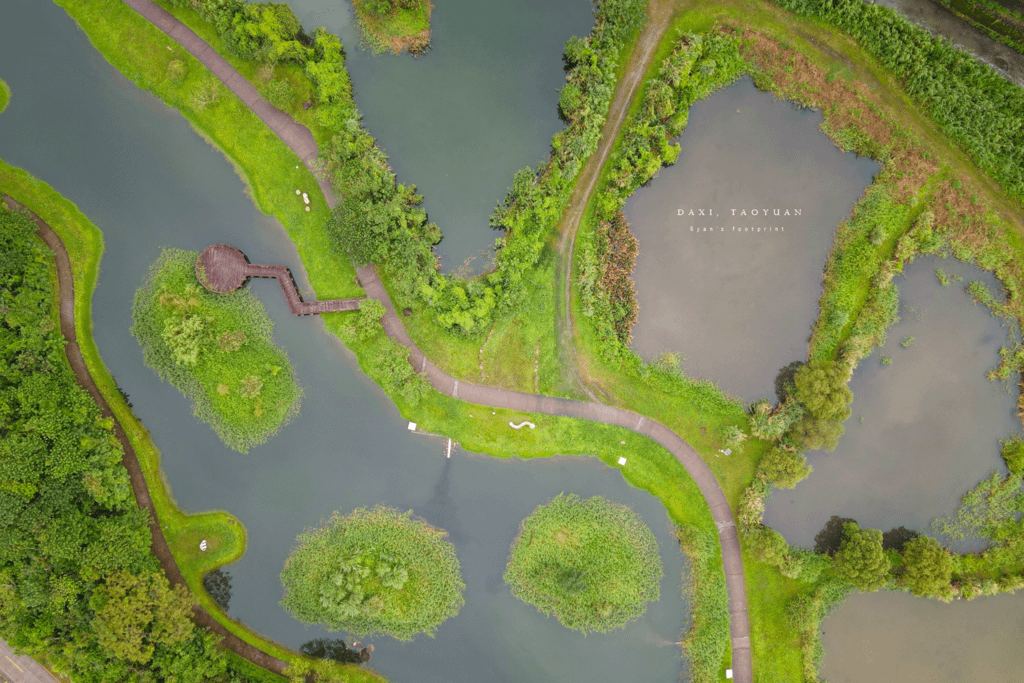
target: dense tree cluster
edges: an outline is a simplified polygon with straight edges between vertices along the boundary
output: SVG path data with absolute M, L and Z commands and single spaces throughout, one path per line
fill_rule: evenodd
M 306 74 L 314 85 L 315 116 L 319 124 L 331 130 L 339 130 L 356 115 L 351 96 L 351 85 L 344 63 L 344 52 L 340 39 L 320 27 L 310 35 L 306 33 L 289 5 L 285 3 L 249 2 L 242 0 L 168 0 L 172 5 L 194 7 L 203 18 L 211 23 L 230 51 L 238 57 L 266 64 L 295 63 L 303 66 Z
M 104 418 L 86 391 L 79 387 L 63 353 L 63 339 L 53 317 L 51 254 L 34 235 L 34 226 L 22 215 L 0 207 L 0 637 L 29 654 L 43 654 L 51 664 L 81 683 L 108 681 L 189 683 L 238 681 L 214 636 L 195 627 L 188 618 L 192 602 L 180 588 L 171 588 L 150 548 L 149 515 L 135 505 L 111 418 Z
M 863 592 L 870 592 L 878 589 L 885 585 L 891 564 L 882 547 L 882 532 L 874 529 L 863 529 L 855 522 L 848 522 L 843 525 L 844 534 L 839 549 L 833 557 L 833 566 L 839 576 Z
M 817 360 L 801 366 L 794 375 L 794 397 L 806 410 L 806 414 L 791 429 L 792 439 L 804 448 L 812 450 L 823 449 L 833 451 L 844 431 L 842 424 L 850 415 L 853 395 L 847 385 L 850 375 L 850 366 L 837 361 Z

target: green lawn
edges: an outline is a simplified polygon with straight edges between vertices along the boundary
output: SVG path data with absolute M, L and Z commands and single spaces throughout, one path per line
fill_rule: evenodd
M 12 95 L 11 90 L 7 83 L 0 77 L 0 113 L 2 113 L 7 107 L 10 101 Z

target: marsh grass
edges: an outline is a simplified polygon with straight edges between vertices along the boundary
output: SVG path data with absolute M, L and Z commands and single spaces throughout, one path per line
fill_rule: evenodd
M 132 332 L 142 346 L 145 362 L 162 380 L 170 382 L 192 401 L 194 414 L 212 427 L 226 445 L 241 452 L 265 442 L 298 413 L 302 394 L 294 375 L 294 369 L 284 351 L 275 345 L 272 335 L 273 325 L 263 306 L 249 288 L 243 288 L 229 294 L 212 293 L 201 286 L 194 272 L 198 253 L 168 248 L 152 265 L 148 279 L 137 291 L 134 299 Z
M 430 44 L 430 16 L 434 5 L 428 0 L 416 0 L 406 3 L 391 1 L 392 9 L 383 15 L 376 15 L 367 7 L 372 4 L 380 4 L 381 0 L 353 0 L 353 4 L 364 41 L 369 44 L 374 53 L 378 54 L 389 51 L 398 54 L 406 50 L 415 55 L 426 52 Z
M 9 104 L 12 94 L 11 90 L 7 83 L 0 77 L 0 113 L 3 113 Z
M 462 592 L 465 587 L 454 547 L 446 538 L 447 533 L 394 508 L 378 506 L 370 509 L 360 508 L 345 516 L 336 513 L 318 528 L 308 529 L 298 536 L 297 543 L 285 563 L 281 578 L 286 593 L 281 603 L 289 613 L 304 623 L 322 625 L 331 630 L 346 630 L 363 637 L 383 632 L 400 640 L 412 640 L 419 632 L 433 636 L 439 623 L 456 615 L 464 603 Z
M 535 606 L 546 615 L 553 615 L 566 627 L 586 633 L 610 631 L 642 616 L 648 603 L 660 599 L 659 583 L 663 572 L 656 538 L 639 515 L 626 506 L 613 503 L 600 496 L 582 499 L 573 494 L 562 494 L 539 506 L 523 522 L 512 547 L 504 578 L 517 598 Z

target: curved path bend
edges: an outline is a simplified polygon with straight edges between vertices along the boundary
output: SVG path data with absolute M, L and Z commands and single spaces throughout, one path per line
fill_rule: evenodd
M 558 416 L 576 417 L 626 428 L 654 440 L 671 452 L 696 482 L 709 507 L 719 534 L 728 595 L 734 681 L 745 683 L 753 681 L 747 601 L 740 544 L 732 513 L 725 495 L 707 464 L 689 444 L 667 427 L 638 413 L 601 404 L 524 393 L 477 385 L 454 379 L 431 362 L 417 347 L 400 321 L 374 267 L 370 265 L 356 269 L 367 297 L 380 301 L 387 311 L 382 321 L 389 337 L 410 349 L 410 359 L 417 371 L 425 373 L 436 389 L 455 398 L 479 404 Z M 318 148 L 309 130 L 263 100 L 253 86 L 197 35 L 151 0 L 123 0 L 200 60 L 289 146 L 309 168 L 315 169 Z M 626 75 L 635 83 L 632 87 L 617 89 L 611 111 L 625 112 L 649 61 L 649 57 L 631 61 L 633 71 Z M 653 0 L 652 5 L 658 9 L 654 20 L 663 33 L 669 22 L 671 3 L 661 0 Z M 604 138 L 613 140 L 624 118 L 623 114 L 608 117 Z M 318 177 L 319 184 L 329 205 L 333 208 L 338 202 L 326 178 Z M 652 37 L 637 45 L 642 55 L 653 54 Z M 592 192 L 595 183 L 590 182 L 586 188 Z M 589 200 L 589 192 L 578 200 Z
M 73 273 L 68 253 L 60 238 L 52 228 L 36 214 L 8 195 L 0 194 L 10 209 L 25 212 L 37 227 L 37 234 L 53 252 L 58 278 L 59 300 L 59 320 L 61 332 L 66 340 L 64 351 L 78 383 L 87 391 L 100 409 L 103 416 L 113 418 L 115 436 L 123 448 L 122 462 L 128 472 L 133 493 L 139 506 L 148 510 L 153 553 L 157 556 L 165 573 L 172 584 L 187 585 L 163 534 L 138 458 L 125 432 L 100 391 L 85 362 L 77 338 L 74 310 L 75 299 Z M 193 619 L 195 623 L 212 631 L 222 637 L 222 645 L 251 662 L 276 673 L 282 673 L 289 664 L 260 650 L 229 631 L 202 607 L 196 604 L 193 607 Z

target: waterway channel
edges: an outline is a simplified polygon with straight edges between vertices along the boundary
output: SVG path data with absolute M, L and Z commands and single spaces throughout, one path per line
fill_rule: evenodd
M 983 306 L 973 303 L 963 287 L 971 281 L 982 280 L 995 292 L 1000 287 L 992 274 L 951 259 L 919 258 L 895 279 L 900 291 L 900 322 L 893 326 L 882 349 L 860 363 L 849 385 L 854 394 L 851 417 L 846 423 L 846 431 L 834 453 L 807 453 L 814 472 L 792 490 L 775 491 L 766 509 L 765 523 L 781 532 L 793 544 L 813 548 L 814 537 L 832 515 L 855 518 L 862 526 L 885 530 L 900 526 L 927 532 L 931 519 L 953 513 L 961 496 L 993 470 L 1006 471 L 999 453 L 999 440 L 1021 432 L 1021 422 L 1015 415 L 1015 386 L 986 380 L 985 373 L 997 365 L 999 348 L 1008 342 L 1008 329 Z M 935 274 L 939 267 L 953 280 L 944 288 Z M 890 366 L 880 363 L 883 355 L 892 359 Z M 907 348 L 902 347 L 907 338 L 913 340 Z
M 662 169 L 651 185 L 633 194 L 624 211 L 640 244 L 633 276 L 640 308 L 632 348 L 647 360 L 666 350 L 681 353 L 687 375 L 715 381 L 727 393 L 748 400 L 773 396 L 773 381 L 780 367 L 806 357 L 806 341 L 817 312 L 822 270 L 838 224 L 845 219 L 880 167 L 873 160 L 840 151 L 818 128 L 823 115 L 757 90 L 748 76 L 691 107 L 687 128 L 679 139 L 681 152 L 674 166 Z
M 436 249 L 446 270 L 458 269 L 467 259 L 476 257 L 469 270 L 483 271 L 495 239 L 500 235 L 488 226 L 488 219 L 498 200 L 503 200 L 517 169 L 535 167 L 548 156 L 552 136 L 563 127 L 557 115 L 558 91 L 564 84 L 562 52 L 569 37 L 589 35 L 593 22 L 593 5 L 587 0 L 435 0 L 431 20 L 432 49 L 423 57 L 376 55 L 360 47 L 351 3 L 343 0 L 287 0 L 306 28 L 321 26 L 340 36 L 346 48 L 346 63 L 364 123 L 388 155 L 399 182 L 416 184 L 430 219 L 440 227 L 445 238 Z
M 282 592 L 278 574 L 298 532 L 333 513 L 382 502 L 409 510 L 449 532 L 462 564 L 466 603 L 458 616 L 442 624 L 435 639 L 420 636 L 409 644 L 376 637 L 372 665 L 392 680 L 446 683 L 456 680 L 537 683 L 552 681 L 623 681 L 643 670 L 645 681 L 676 682 L 684 671 L 677 642 L 689 623 L 680 588 L 686 568 L 661 504 L 647 493 L 628 487 L 618 473 L 588 458 L 556 458 L 533 462 L 505 461 L 458 451 L 446 460 L 439 439 L 411 433 L 389 399 L 361 373 L 352 355 L 326 333 L 320 319 L 292 317 L 272 280 L 253 284 L 275 323 L 275 339 L 289 352 L 306 393 L 301 415 L 268 444 L 242 455 L 225 448 L 208 427 L 192 417 L 187 400 L 143 365 L 141 349 L 130 333 L 132 295 L 163 246 L 197 250 L 217 241 L 238 245 L 255 262 L 290 264 L 301 289 L 309 290 L 295 250 L 277 223 L 258 214 L 229 163 L 197 135 L 182 117 L 133 85 L 102 59 L 60 7 L 34 0 L 9 0 L 0 11 L 0 73 L 15 92 L 10 108 L 0 116 L 0 157 L 35 174 L 72 201 L 103 230 L 106 248 L 93 304 L 94 333 L 101 354 L 161 450 L 164 470 L 178 504 L 189 513 L 220 507 L 238 516 L 249 531 L 249 551 L 229 570 L 234 578 L 230 613 L 259 632 L 294 648 L 313 638 L 347 636 L 304 627 L 278 605 Z M 589 496 L 599 493 L 638 510 L 657 537 L 665 569 L 660 601 L 626 629 L 583 637 L 513 598 L 501 579 L 509 548 L 520 522 L 534 507 L 563 491 Z

